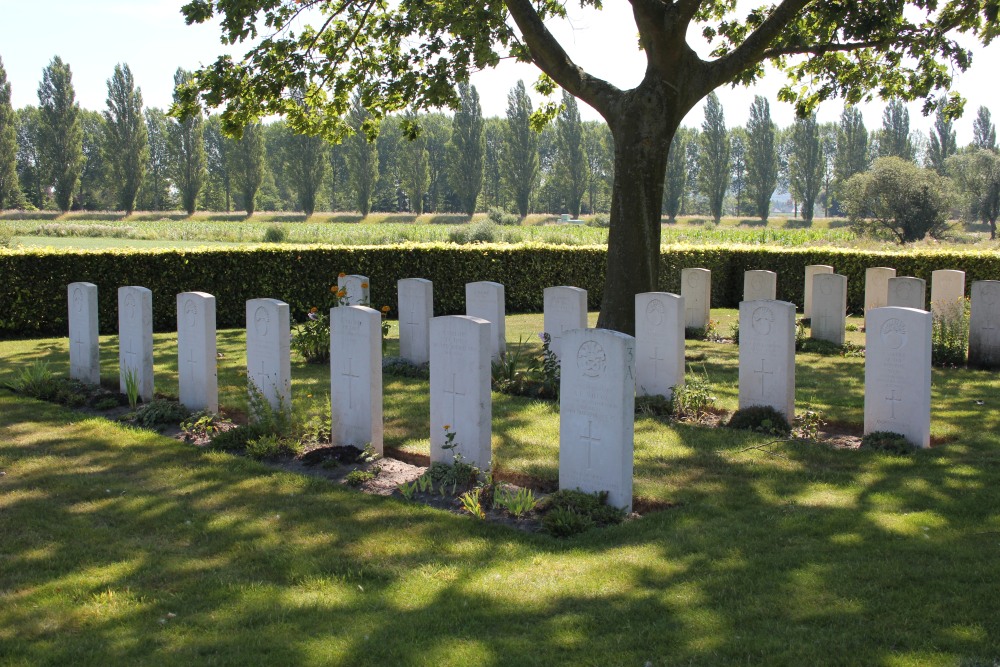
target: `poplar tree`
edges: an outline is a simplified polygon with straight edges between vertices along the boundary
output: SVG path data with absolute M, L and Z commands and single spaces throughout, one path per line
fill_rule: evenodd
M 0 59 L 0 210 L 7 208 L 15 208 L 21 205 L 22 198 L 17 169 L 18 144 L 17 139 L 17 117 L 11 103 L 11 87 L 8 81 L 2 59 Z
M 915 151 L 909 135 L 909 113 L 903 102 L 897 99 L 892 99 L 887 105 L 884 111 L 882 129 L 879 135 L 879 157 L 897 157 L 909 161 L 914 161 Z
M 991 115 L 989 109 L 984 106 L 980 106 L 973 124 L 973 146 L 980 149 L 984 149 L 993 151 L 997 151 L 996 129 L 991 120 Z
M 556 165 L 566 208 L 573 218 L 579 218 L 582 200 L 587 188 L 588 172 L 583 137 L 583 127 L 576 99 L 563 90 L 562 109 L 557 117 L 558 143 L 558 155 Z
M 145 209 L 157 211 L 166 210 L 170 204 L 169 158 L 169 120 L 163 111 L 157 108 L 147 108 L 144 113 L 148 144 L 148 161 L 143 186 L 140 191 L 140 206 Z
M 755 96 L 746 128 L 747 191 L 754 208 L 754 212 L 761 220 L 766 222 L 769 216 L 772 195 L 777 186 L 778 176 L 778 156 L 776 146 L 776 128 L 771 118 L 768 100 L 761 96 Z
M 71 208 L 73 195 L 79 185 L 84 165 L 83 148 L 83 130 L 79 106 L 75 99 L 71 70 L 68 64 L 63 62 L 59 56 L 55 56 L 51 62 L 43 71 L 43 78 L 38 90 L 40 118 L 40 151 L 46 179 L 53 188 L 56 206 L 64 212 Z
M 377 124 L 363 104 L 359 94 L 355 93 L 349 115 L 349 120 L 353 133 L 345 142 L 346 149 L 345 156 L 348 172 L 357 207 L 363 218 L 369 214 L 379 175 L 379 158 L 374 136 L 377 131 Z
M 300 134 L 290 127 L 285 127 L 279 147 L 277 157 L 290 187 L 295 193 L 297 206 L 307 217 L 312 215 L 316 209 L 318 194 L 324 181 L 328 159 L 328 144 L 321 136 Z
M 733 215 L 738 216 L 743 214 L 745 197 L 747 188 L 747 138 L 745 129 L 741 127 L 735 127 L 729 130 L 731 163 L 732 168 L 730 180 L 730 189 L 733 199 Z
M 868 166 L 869 146 L 868 134 L 860 110 L 852 105 L 846 105 L 842 113 L 838 127 L 836 149 L 834 160 L 834 186 L 835 195 L 838 200 L 842 197 L 844 185 L 851 176 L 866 170 Z
M 233 186 L 239 198 L 239 203 L 245 211 L 248 218 L 254 214 L 257 196 L 265 177 L 265 147 L 263 126 L 258 122 L 245 127 L 241 136 L 237 139 L 230 139 L 229 148 L 227 152 L 228 168 Z
M 46 208 L 46 182 L 43 163 L 41 142 L 41 114 L 39 108 L 32 106 L 25 106 L 15 112 L 16 116 L 18 153 L 17 154 L 17 166 L 18 178 L 27 203 L 39 209 Z
M 427 191 L 428 181 L 428 165 L 429 157 L 426 145 L 426 138 L 425 131 L 417 126 L 417 114 L 411 110 L 407 112 L 404 118 L 404 123 L 416 129 L 416 133 L 411 140 L 404 139 L 402 147 L 401 184 L 410 203 L 410 210 L 419 216 L 424 213 L 424 198 Z
M 730 145 L 729 136 L 726 128 L 723 109 L 717 95 L 713 92 L 708 95 L 704 111 L 705 116 L 700 136 L 700 158 L 698 178 L 699 190 L 705 197 L 708 203 L 710 213 L 717 224 L 721 219 L 725 195 L 728 188 L 731 168 L 730 161 Z
M 946 160 L 957 152 L 957 144 L 956 135 L 951 118 L 947 116 L 943 104 L 937 108 L 933 129 L 930 135 L 927 155 L 930 166 L 940 175 L 945 175 L 946 167 Z
M 818 123 L 815 113 L 804 118 L 799 118 L 795 122 L 792 130 L 788 172 L 790 188 L 798 201 L 801 202 L 801 218 L 808 223 L 813 222 L 815 202 L 822 186 L 825 161 Z
M 142 184 L 149 157 L 148 134 L 144 116 L 141 90 L 136 88 L 132 72 L 127 64 L 123 65 L 115 65 L 113 77 L 107 81 L 108 95 L 106 102 L 108 108 L 104 112 L 105 126 L 104 147 L 111 178 L 117 191 L 118 208 L 130 216 L 134 209 L 138 192 Z
M 681 209 L 687 185 L 688 166 L 687 157 L 689 138 L 689 132 L 680 131 L 675 134 L 668 151 L 663 200 L 663 211 L 668 217 L 670 221 L 674 222 Z
M 483 183 L 484 155 L 485 148 L 484 133 L 484 122 L 478 93 L 475 87 L 463 82 L 458 85 L 459 106 L 453 118 L 451 137 L 448 148 L 450 163 L 450 183 L 458 199 L 460 210 L 471 217 L 476 212 L 476 205 Z
M 206 173 L 206 160 L 204 136 L 204 117 L 199 106 L 197 111 L 180 120 L 175 119 L 170 125 L 171 173 L 173 183 L 180 193 L 182 207 L 190 215 L 196 212 L 198 197 L 204 185 Z M 190 80 L 192 74 L 180 68 L 175 72 L 174 80 L 175 87 L 174 98 L 177 103 L 178 87 Z
M 219 209 L 224 205 L 224 209 L 227 213 L 232 210 L 232 183 L 229 170 L 228 152 L 231 143 L 222 132 L 221 120 L 217 113 L 209 116 L 204 125 L 203 135 L 206 163 L 206 185 L 203 189 L 204 208 Z
M 533 191 L 537 183 L 539 166 L 538 149 L 538 135 L 531 127 L 530 121 L 533 112 L 531 100 L 527 94 L 523 80 L 519 80 L 509 92 L 507 98 L 506 120 L 503 135 L 503 150 L 501 156 L 501 172 L 504 186 L 514 201 L 519 214 L 523 217 L 528 214 Z

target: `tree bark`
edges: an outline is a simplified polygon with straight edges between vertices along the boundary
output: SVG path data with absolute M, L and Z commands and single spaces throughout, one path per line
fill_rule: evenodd
M 612 189 L 607 265 L 602 304 L 597 326 L 633 335 L 635 331 L 634 296 L 639 293 L 657 290 L 660 255 L 662 197 L 669 145 L 686 110 L 666 86 L 653 84 L 648 80 L 639 87 L 626 93 L 616 111 L 608 120 L 614 140 L 614 181 Z

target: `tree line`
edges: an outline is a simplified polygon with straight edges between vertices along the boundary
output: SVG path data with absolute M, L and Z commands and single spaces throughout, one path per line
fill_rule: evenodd
M 107 84 L 107 108 L 101 112 L 85 110 L 76 103 L 70 66 L 56 56 L 44 70 L 38 90 L 39 105 L 15 110 L 10 105 L 10 85 L 0 59 L 0 208 L 132 210 L 300 211 L 335 210 L 475 213 L 487 209 L 578 215 L 608 211 L 613 180 L 613 143 L 606 123 L 581 121 L 576 99 L 565 93 L 556 120 L 537 131 L 532 127 L 533 106 L 522 81 L 509 91 L 506 117 L 483 117 L 475 86 L 458 84 L 459 105 L 452 117 L 441 113 L 391 115 L 376 123 L 356 96 L 347 120 L 354 133 L 334 146 L 318 137 L 295 134 L 283 120 L 247 126 L 239 140 L 224 135 L 219 115 L 199 113 L 183 122 L 156 108 L 146 108 L 127 64 L 117 65 Z M 846 105 L 838 123 L 819 123 L 814 113 L 779 129 L 771 119 L 769 101 L 757 95 L 745 127 L 727 127 L 721 103 L 714 93 L 708 96 L 701 128 L 680 128 L 669 147 L 662 205 L 663 215 L 753 216 L 767 221 L 776 193 L 787 193 L 796 216 L 810 223 L 820 206 L 825 216 L 857 213 L 863 188 L 854 176 L 869 173 L 878 160 L 895 157 L 921 170 L 895 172 L 897 177 L 942 187 L 929 173 L 945 178 L 961 195 L 965 215 L 995 225 L 1000 202 L 1000 160 L 989 110 L 981 106 L 975 119 L 973 143 L 959 149 L 944 104 L 939 106 L 930 137 L 910 131 L 908 110 L 900 100 L 888 103 L 881 128 L 868 131 L 858 108 Z M 175 88 L 192 75 L 179 68 L 174 77 Z

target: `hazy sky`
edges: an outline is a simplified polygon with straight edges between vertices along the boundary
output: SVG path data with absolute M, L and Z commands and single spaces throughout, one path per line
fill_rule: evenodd
M 0 54 L 12 86 L 14 107 L 38 104 L 37 90 L 43 69 L 56 54 L 71 65 L 78 102 L 87 109 L 105 109 L 106 83 L 117 63 L 129 63 L 147 106 L 166 107 L 170 105 L 173 74 L 178 66 L 189 70 L 211 62 L 224 51 L 217 26 L 185 26 L 179 10 L 185 0 L 51 0 L 47 2 L 0 1 Z M 636 47 L 636 29 L 626 0 L 605 0 L 604 11 L 571 9 L 569 21 L 549 25 L 570 54 L 582 68 L 623 88 L 632 87 L 640 81 L 645 67 L 643 56 Z M 971 70 L 956 76 L 956 89 L 968 99 L 965 116 L 956 122 L 959 145 L 970 143 L 976 108 L 985 104 L 1000 121 L 1000 99 L 997 73 L 1000 68 L 1000 46 L 977 47 Z M 724 87 L 718 91 L 729 127 L 745 124 L 754 94 L 764 95 L 771 101 L 772 115 L 780 127 L 791 123 L 795 115 L 790 105 L 775 100 L 784 78 L 773 73 L 752 89 Z M 539 72 L 529 65 L 505 63 L 495 70 L 478 74 L 473 79 L 482 100 L 484 114 L 500 116 L 505 114 L 507 92 L 520 77 L 530 86 Z M 861 107 L 869 130 L 880 126 L 884 103 L 878 100 Z M 922 117 L 919 103 L 910 104 L 911 128 L 928 131 L 933 119 Z M 819 110 L 820 121 L 837 121 L 842 108 L 840 100 L 826 102 Z M 699 126 L 704 115 L 700 105 L 690 113 L 684 125 Z M 597 119 L 598 115 L 583 104 L 580 110 L 585 119 Z

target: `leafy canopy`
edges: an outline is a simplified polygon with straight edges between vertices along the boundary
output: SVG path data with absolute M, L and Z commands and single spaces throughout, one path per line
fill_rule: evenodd
M 455 84 L 508 58 L 535 63 L 544 72 L 535 88 L 549 94 L 557 84 L 595 107 L 611 122 L 625 93 L 578 68 L 544 26 L 546 20 L 566 16 L 565 3 L 559 0 L 276 0 L 191 0 L 182 8 L 187 23 L 201 23 L 220 16 L 223 43 L 253 43 L 243 60 L 225 56 L 201 70 L 183 91 L 175 114 L 196 110 L 199 94 L 210 107 L 224 106 L 223 127 L 231 133 L 267 114 L 285 115 L 294 130 L 338 139 L 349 130 L 344 120 L 353 90 L 360 89 L 363 103 L 377 119 L 392 111 L 457 105 Z M 639 35 L 639 45 L 648 58 L 647 78 L 692 83 L 681 92 L 693 104 L 715 87 L 731 82 L 749 84 L 762 75 L 766 61 L 784 70 L 790 78 L 778 97 L 794 103 L 804 116 L 822 100 L 838 95 L 855 104 L 874 95 L 915 99 L 949 88 L 953 70 L 966 70 L 972 57 L 954 38 L 955 32 L 970 33 L 989 43 L 1000 29 L 1000 0 L 930 0 L 875 2 L 860 0 L 784 0 L 775 4 L 760 2 L 740 16 L 736 0 L 630 0 Z M 695 24 L 711 50 L 709 59 L 700 59 L 686 43 L 688 27 Z M 945 108 L 950 117 L 961 112 L 963 99 L 952 93 Z M 540 117 L 552 117 L 558 109 L 552 102 L 535 112 Z M 601 0 L 579 0 L 580 6 L 602 7 Z M 304 91 L 304 105 L 295 100 L 292 91 Z

